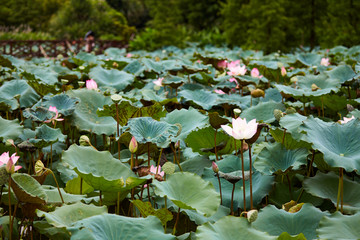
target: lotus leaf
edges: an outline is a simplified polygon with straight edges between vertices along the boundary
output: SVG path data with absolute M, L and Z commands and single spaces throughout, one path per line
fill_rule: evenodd
M 349 65 L 340 65 L 331 70 L 327 72 L 326 72 L 330 77 L 331 78 L 335 79 L 339 79 L 341 84 L 347 83 L 348 82 L 359 76 L 360 75 L 357 75 Z
M 112 157 L 111 153 L 106 151 L 100 152 L 90 147 L 83 147 L 75 145 L 72 145 L 68 150 L 63 153 L 62 160 L 70 169 L 74 169 L 78 174 L 81 177 L 91 186 L 102 191 L 118 192 L 126 189 L 130 189 L 146 181 L 146 179 L 139 179 L 129 168 L 129 167 Z
M 20 125 L 18 120 L 7 120 L 0 117 L 0 139 L 3 140 L 12 139 L 16 139 L 21 133 L 23 129 L 24 128 Z
M 214 214 L 210 217 L 205 217 L 194 210 L 187 210 L 189 209 L 182 210 L 189 216 L 190 220 L 194 221 L 197 225 L 202 225 L 207 222 L 214 223 L 220 219 L 230 214 L 230 209 L 224 206 L 220 205 L 216 213 Z
M 309 66 L 319 66 L 321 61 L 321 56 L 317 54 L 313 53 L 303 53 L 305 54 L 300 54 L 297 56 L 297 60 L 304 64 L 304 65 Z
M 204 180 L 197 175 L 186 172 L 181 173 L 175 173 L 169 176 L 166 181 L 160 182 L 157 181 L 153 183 L 155 187 L 155 194 L 156 194 L 162 197 L 166 196 L 177 206 L 182 209 L 186 209 L 195 210 L 199 213 L 203 215 L 208 217 L 215 214 L 220 204 L 220 196 L 215 190 L 213 185 L 209 182 Z
M 27 203 L 42 204 L 46 202 L 48 197 L 47 196 L 45 192 L 37 181 L 29 175 L 20 173 L 14 173 L 11 177 L 11 186 L 13 189 L 17 199 L 21 202 L 23 203 Z
M 215 104 L 217 99 L 217 95 L 214 94 L 204 90 L 198 90 L 194 91 L 188 90 L 182 90 L 179 94 L 179 96 L 183 97 L 186 101 L 191 101 L 197 105 L 206 110 L 208 110 L 212 108 Z
M 54 112 L 50 112 L 47 108 L 41 107 L 36 107 L 36 109 L 28 108 L 23 111 L 23 116 L 32 120 L 33 121 L 39 122 L 43 122 L 52 118 L 55 114 Z
M 273 113 L 274 109 L 278 109 L 285 112 L 285 108 L 284 104 L 275 102 L 274 101 L 270 101 L 268 102 L 263 102 L 253 107 L 246 109 L 242 112 L 240 116 L 247 119 L 247 121 L 249 121 L 253 119 L 255 119 L 258 121 L 262 121 L 266 123 L 271 123 L 275 121 L 275 118 Z
M 60 204 L 63 202 L 62 201 L 57 188 L 49 185 L 43 185 L 42 187 L 44 190 L 48 198 L 47 203 L 50 204 Z M 74 203 L 79 202 L 86 199 L 86 195 L 78 195 L 66 193 L 61 187 L 60 190 L 60 191 L 62 195 L 63 199 L 66 204 L 70 203 Z
M 273 236 L 277 236 L 285 232 L 289 233 L 291 235 L 296 235 L 302 233 L 308 239 L 316 239 L 316 230 L 322 217 L 330 214 L 327 212 L 323 212 L 317 208 L 306 202 L 298 212 L 294 213 L 287 212 L 281 209 L 277 209 L 274 205 L 269 205 L 259 211 L 258 219 L 251 225 L 256 229 L 267 232 Z
M 62 134 L 61 130 L 58 128 L 54 129 L 44 124 L 39 127 L 36 128 L 35 133 L 35 138 L 29 139 L 29 142 L 33 144 L 34 146 L 38 148 L 42 148 L 58 141 L 63 142 L 65 142 L 66 136 Z
M 45 107 L 48 108 L 51 106 L 55 106 L 59 112 L 60 113 L 65 116 L 68 116 L 72 114 L 75 110 L 76 104 L 80 101 L 76 98 L 72 98 L 62 92 L 61 94 L 55 95 L 51 97 L 47 96 L 45 96 L 40 104 Z
M 232 216 L 226 216 L 214 223 L 206 223 L 198 227 L 196 233 L 196 239 L 205 240 L 232 240 L 236 235 L 236 239 L 247 239 L 262 240 L 271 239 L 275 240 L 277 237 L 270 237 L 267 232 L 262 232 L 251 227 L 250 223 L 246 219 Z
M 173 218 L 173 216 L 172 214 L 169 210 L 165 208 L 159 209 L 154 209 L 151 204 L 150 202 L 143 202 L 140 200 L 133 200 L 132 203 L 138 208 L 140 212 L 143 217 L 148 217 L 146 216 L 152 215 L 158 217 L 164 226 L 169 220 L 170 222 Z
M 332 167 L 341 167 L 350 172 L 356 170 L 360 170 L 360 148 L 358 147 L 360 143 L 359 137 L 360 131 L 360 120 L 358 119 L 353 120 L 345 124 L 331 123 L 324 122 L 317 118 L 311 117 L 305 121 L 301 127 L 302 130 L 306 132 L 307 141 L 313 144 L 313 148 L 323 153 L 325 161 Z
M 98 135 L 102 134 L 113 135 L 116 131 L 116 122 L 113 118 L 109 117 L 98 117 L 96 113 L 98 109 L 103 107 L 104 105 L 108 105 L 112 103 L 110 97 L 106 97 L 97 91 L 85 89 L 78 89 L 80 90 L 75 90 L 68 93 L 70 97 L 76 97 L 80 99 L 80 103 L 76 105 L 75 111 L 73 114 L 72 124 L 84 131 L 90 131 Z
M 114 88 L 118 91 L 124 90 L 127 86 L 131 85 L 134 81 L 134 76 L 124 71 L 120 71 L 116 69 L 112 69 L 108 70 L 98 66 L 99 67 L 92 68 L 89 73 L 90 78 L 91 78 L 96 81 L 99 87 L 104 86 L 109 86 Z
M 38 101 L 39 97 L 33 89 L 29 86 L 25 80 L 11 80 L 13 81 L 8 81 L 3 84 L 0 88 L 0 102 L 3 102 L 11 107 L 12 110 L 19 108 L 19 102 L 21 102 L 20 103 L 20 107 L 31 107 L 34 103 Z M 20 95 L 19 101 L 17 101 L 15 97 L 17 96 Z
M 58 74 L 54 71 L 52 71 L 49 69 L 44 68 L 39 66 L 33 65 L 32 66 L 26 67 L 25 70 L 27 72 L 21 73 L 24 75 L 26 79 L 31 80 L 39 80 L 47 85 L 53 85 L 57 83 L 58 81 Z

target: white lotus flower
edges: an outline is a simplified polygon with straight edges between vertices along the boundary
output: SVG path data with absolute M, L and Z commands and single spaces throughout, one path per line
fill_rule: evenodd
M 246 118 L 242 119 L 240 117 L 236 119 L 232 118 L 232 128 L 229 126 L 225 125 L 221 125 L 225 132 L 231 136 L 238 140 L 243 140 L 252 138 L 256 133 L 258 124 L 255 119 L 254 119 L 247 123 Z

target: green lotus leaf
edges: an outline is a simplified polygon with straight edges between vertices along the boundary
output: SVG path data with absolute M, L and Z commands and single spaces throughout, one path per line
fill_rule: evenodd
M 151 204 L 150 202 L 143 202 L 140 200 L 133 200 L 132 203 L 138 208 L 140 212 L 143 217 L 148 217 L 146 216 L 152 215 L 158 217 L 162 223 L 162 225 L 165 225 L 167 222 L 172 220 L 173 219 L 173 215 L 172 214 L 169 210 L 165 208 L 159 209 L 154 209 Z
M 190 132 L 198 128 L 201 128 L 205 126 L 209 122 L 208 117 L 202 114 L 197 110 L 192 108 L 187 109 L 175 110 L 170 113 L 167 114 L 166 117 L 162 118 L 161 120 L 166 122 L 170 124 L 174 124 L 178 123 L 181 124 L 181 132 L 179 136 L 176 138 L 183 140 L 187 137 Z
M 47 85 L 53 85 L 57 83 L 58 81 L 58 74 L 54 71 L 53 71 L 48 68 L 44 68 L 40 66 L 32 65 L 28 67 L 25 67 L 25 72 L 22 73 L 25 78 L 29 80 L 39 80 Z
M 91 64 L 96 64 L 97 60 L 98 61 L 95 55 L 90 53 L 80 51 L 74 58 L 73 56 L 72 60 L 78 65 L 83 65 L 84 63 Z
M 271 136 L 273 137 L 275 141 L 284 145 L 286 149 L 292 149 L 305 148 L 310 150 L 312 148 L 310 143 L 300 140 L 296 140 L 292 134 L 280 128 L 273 128 L 275 129 L 270 129 Z M 285 132 L 285 136 L 284 138 L 284 134 Z
M 33 108 L 26 108 L 23 112 L 23 116 L 32 120 L 33 121 L 39 122 L 43 122 L 50 119 L 54 116 L 55 116 L 55 113 L 49 111 L 47 108 L 43 107 L 36 107 L 35 111 Z
M 183 97 L 186 101 L 191 101 L 202 108 L 206 110 L 207 110 L 211 109 L 215 104 L 216 106 L 217 95 L 214 94 L 204 90 L 198 90 L 194 91 L 188 90 L 182 90 L 181 92 L 180 90 L 179 96 Z
M 143 66 L 144 64 L 145 70 L 145 71 L 150 72 L 154 72 L 158 74 L 159 74 L 163 71 L 163 67 L 161 63 L 156 62 L 148 58 L 143 58 L 142 61 Z
M 265 196 L 269 193 L 272 187 L 274 181 L 274 177 L 272 176 L 263 175 L 259 172 L 253 170 L 252 180 L 253 188 L 253 200 L 254 206 L 260 203 Z M 217 162 L 220 171 L 227 173 L 233 172 L 241 170 L 241 160 L 239 157 L 232 155 L 228 155 L 221 160 Z M 231 204 L 231 199 L 233 184 L 222 178 L 220 178 L 221 185 L 222 191 L 222 201 L 224 206 L 230 208 Z M 243 188 L 242 181 L 240 181 L 235 184 L 234 201 L 234 209 L 235 211 L 238 207 L 243 208 L 244 205 L 243 200 Z M 203 176 L 203 179 L 209 181 L 214 185 L 215 189 L 219 192 L 219 185 L 218 180 L 213 171 L 212 168 L 205 168 Z M 246 195 L 246 200 L 247 208 L 251 207 L 250 206 L 250 187 L 249 180 L 245 181 Z M 249 163 L 248 152 L 244 156 L 244 165 L 245 171 L 249 171 Z
M 0 55 L 0 66 L 9 68 L 13 69 L 14 67 L 12 64 L 12 63 L 9 59 L 4 57 L 5 56 Z
M 66 138 L 66 134 L 64 136 L 59 128 L 54 129 L 44 124 L 39 127 L 36 128 L 35 133 L 35 138 L 28 139 L 30 140 L 28 141 L 34 145 L 34 146 L 38 148 L 42 148 L 54 143 L 58 141 L 63 142 L 65 142 Z
M 44 190 L 48 198 L 47 203 L 50 204 L 62 204 L 62 201 L 57 188 L 49 185 L 42 185 L 42 187 Z M 80 195 L 70 194 L 66 192 L 61 188 L 60 187 L 60 191 L 62 195 L 63 199 L 66 204 L 79 202 L 86 199 L 86 195 Z
M 46 220 L 41 220 L 43 221 L 34 221 L 33 224 L 34 228 L 40 233 L 46 235 L 49 239 L 56 240 L 65 240 L 70 239 L 70 235 L 68 231 L 66 229 L 62 228 L 58 228 L 54 227 L 48 223 L 47 222 Z
M 340 96 L 333 94 L 328 94 L 330 95 L 325 95 L 320 98 L 311 98 L 312 101 L 315 106 L 320 108 L 323 106 L 325 110 L 325 111 L 328 115 L 335 114 L 345 109 L 346 109 L 347 104 L 357 105 L 356 104 L 356 100 L 350 100 L 345 96 Z
M 210 155 L 215 155 L 215 133 L 216 135 L 216 150 L 219 155 L 225 154 L 229 154 L 235 150 L 235 143 L 234 139 L 222 131 L 215 131 L 211 126 L 199 129 L 193 131 L 186 137 L 185 142 L 193 151 L 201 154 Z M 241 141 L 237 139 L 236 144 L 237 148 L 240 148 Z
M 325 174 L 318 171 L 315 177 L 305 179 L 304 183 L 304 188 L 310 193 L 315 196 L 320 197 L 326 199 L 330 199 L 336 207 L 337 202 L 337 198 L 339 181 L 339 176 L 332 172 Z M 360 192 L 360 184 L 351 180 L 345 176 L 343 180 L 344 188 L 344 196 L 343 200 L 344 204 L 343 206 L 345 211 L 351 212 L 360 210 L 360 202 L 357 196 L 359 196 Z
M 221 128 L 221 125 L 225 125 L 231 122 L 227 119 L 222 117 L 221 118 L 218 112 L 209 112 L 208 114 L 209 118 L 209 122 L 210 124 L 213 128 L 217 129 Z
M 330 216 L 324 216 L 321 220 L 317 229 L 317 233 L 320 239 L 358 239 L 360 235 L 360 230 L 358 226 L 360 219 L 360 211 L 354 215 L 349 216 L 343 215 L 339 212 L 336 212 Z
M 304 54 L 300 54 L 297 56 L 297 60 L 304 64 L 304 65 L 309 66 L 318 66 L 320 64 L 321 60 L 321 56 L 315 53 L 302 53 Z
M 187 80 L 184 79 L 184 78 L 176 76 L 173 76 L 169 75 L 171 76 L 166 76 L 163 81 L 163 85 L 170 86 L 171 88 L 175 88 L 175 89 L 182 85 L 183 83 L 187 81 Z
M 302 148 L 291 150 L 286 149 L 281 143 L 275 143 L 273 144 L 269 144 L 263 148 L 256 158 L 254 162 L 254 167 L 259 171 L 264 174 L 270 175 L 279 170 L 283 172 L 290 168 L 296 170 L 300 168 L 300 166 L 307 164 L 307 156 L 309 153 L 307 149 Z
M 206 217 L 200 214 L 194 210 L 189 210 L 187 209 L 183 210 L 190 219 L 190 220 L 195 222 L 198 225 L 202 225 L 205 223 L 209 222 L 214 223 L 220 219 L 230 214 L 230 209 L 221 205 L 220 205 L 216 213 L 214 214 L 210 217 Z
M 108 70 L 98 66 L 99 67 L 92 68 L 89 73 L 90 78 L 94 79 L 97 83 L 99 87 L 104 86 L 109 87 L 109 86 L 114 88 L 118 91 L 124 90 L 127 86 L 131 85 L 134 81 L 134 75 L 128 73 L 124 71 L 120 71 L 116 69 L 112 69 Z
M 268 205 L 268 206 L 260 210 L 257 220 L 252 224 L 253 227 L 261 231 L 265 231 L 273 236 L 278 236 L 284 232 L 286 232 L 292 235 L 296 235 L 302 233 L 308 239 L 316 239 L 316 230 L 322 217 L 330 214 L 327 212 L 323 212 L 319 209 L 311 205 L 312 204 L 305 203 L 299 211 L 295 213 L 286 212 L 285 210 L 279 209 L 272 205 Z
M 209 182 L 204 180 L 197 175 L 191 173 L 185 172 L 181 173 L 177 172 L 169 176 L 166 181 L 160 182 L 156 180 L 153 184 L 155 187 L 155 194 L 161 197 L 165 196 L 181 209 L 188 209 L 195 210 L 199 213 L 203 215 L 208 217 L 215 214 L 220 204 L 220 196 L 215 190 L 213 185 Z
M 62 94 L 55 95 L 51 97 L 47 96 L 44 97 L 42 102 L 39 104 L 44 107 L 48 108 L 51 106 L 55 106 L 59 112 L 60 113 L 65 116 L 68 116 L 72 114 L 75 110 L 76 105 L 79 101 L 79 99 L 70 97 L 64 93 L 60 93 Z
M 66 186 L 64 190 L 69 193 L 74 194 L 86 194 L 94 191 L 94 188 L 89 185 L 84 181 L 82 181 L 82 193 L 80 193 L 80 189 L 81 181 L 82 180 L 80 177 L 76 177 L 66 182 Z
M 34 103 L 38 101 L 39 97 L 36 93 L 28 84 L 25 80 L 14 80 L 10 81 L 6 81 L 0 88 L 0 102 L 3 102 L 11 107 L 12 111 L 18 108 L 19 106 L 19 102 L 14 97 L 20 95 L 20 107 L 31 107 Z
M 304 121 L 308 118 L 298 113 L 293 113 L 295 114 L 288 114 L 281 118 L 279 123 L 281 127 L 285 128 L 287 133 L 290 133 L 292 138 L 299 142 L 304 142 L 300 140 L 304 140 L 305 137 L 303 133 L 301 133 L 300 127 L 303 122 Z
M 69 149 L 63 153 L 62 160 L 70 169 L 74 169 L 78 174 L 81 177 L 91 186 L 95 189 L 98 189 L 102 191 L 117 192 L 121 191 L 125 189 L 130 189 L 146 181 L 146 179 L 139 179 L 129 168 L 129 167 L 112 157 L 111 153 L 106 151 L 100 152 L 90 147 L 84 147 L 75 145 L 71 145 Z
M 140 76 L 143 72 L 145 69 L 146 68 L 142 65 L 141 64 L 139 60 L 134 60 L 136 61 L 133 61 L 126 66 L 123 70 L 124 71 L 128 73 L 133 74 L 135 76 Z
M 116 121 L 111 117 L 101 117 L 97 116 L 97 112 L 98 108 L 102 108 L 104 105 L 108 105 L 112 103 L 110 97 L 106 97 L 97 91 L 85 89 L 80 89 L 78 90 L 71 91 L 67 94 L 71 97 L 76 97 L 80 99 L 80 103 L 76 105 L 75 111 L 73 114 L 72 124 L 84 131 L 90 131 L 94 133 L 99 135 L 103 134 L 110 135 L 114 134 L 116 131 Z
M 283 232 L 282 235 L 281 233 L 277 239 L 278 240 L 306 240 L 306 239 L 303 233 L 301 233 L 295 236 L 292 236 L 286 232 Z
M 277 84 L 274 85 L 279 91 L 284 93 L 289 94 L 295 97 L 316 97 L 331 93 L 332 92 L 338 92 L 341 85 L 340 80 L 338 79 L 329 78 L 326 74 L 318 74 L 320 75 L 298 76 L 297 82 L 298 88 L 295 88 L 288 86 Z M 314 83 L 319 89 L 314 92 L 312 87 Z
M 20 134 L 22 133 L 23 128 L 24 127 L 20 125 L 18 120 L 7 120 L 0 117 L 0 140 L 2 140 L 13 139 L 13 140 L 17 139 Z
M 264 102 L 257 104 L 257 105 L 250 108 L 245 109 L 241 114 L 241 118 L 246 118 L 248 122 L 249 121 L 253 119 L 255 119 L 259 122 L 260 121 L 262 121 L 266 123 L 271 123 L 275 121 L 275 118 L 273 112 L 276 108 L 282 111 L 285 111 L 285 107 L 284 104 L 275 102 L 274 101 L 270 101 L 268 102 Z
M 359 146 L 360 142 L 359 136 L 360 132 L 360 120 L 358 119 L 353 120 L 345 124 L 323 122 L 323 121 L 317 118 L 311 117 L 305 121 L 301 127 L 302 130 L 306 132 L 307 141 L 313 144 L 313 148 L 323 153 L 325 161 L 332 167 L 341 167 L 350 172 L 356 170 L 356 171 L 360 170 L 360 150 Z
M 251 225 L 246 218 L 230 216 L 227 216 L 222 218 L 214 223 L 206 223 L 198 227 L 196 231 L 196 239 L 203 240 L 233 240 L 235 235 L 237 239 L 252 239 L 257 240 L 276 239 L 276 237 L 272 237 L 267 234 L 269 233 L 259 231 L 251 227 Z
M 88 217 L 105 214 L 107 213 L 107 207 L 105 206 L 98 207 L 91 204 L 89 205 L 78 202 L 76 203 L 71 205 L 64 205 L 55 209 L 55 211 L 49 213 L 39 210 L 36 211 L 38 217 L 45 217 L 48 223 L 58 228 L 69 228 L 75 223 L 83 219 L 90 218 Z
M 326 72 L 330 77 L 331 78 L 335 79 L 339 79 L 341 84 L 351 81 L 355 78 L 356 78 L 360 75 L 357 75 L 349 65 L 340 65 L 331 70 Z
M 130 129 L 129 131 L 131 135 L 135 137 L 138 142 L 143 144 L 149 142 L 153 143 L 160 147 L 164 148 L 168 146 L 171 141 L 177 136 L 179 131 L 179 127 L 175 125 L 172 125 L 168 123 L 154 120 L 150 117 L 141 117 L 137 118 L 133 118 L 128 121 L 128 125 Z
M 212 167 L 211 166 L 211 162 L 207 156 L 205 155 L 201 155 L 197 153 L 193 153 L 191 149 L 192 148 L 186 148 L 182 151 L 183 157 L 186 159 L 180 163 L 182 170 L 187 172 L 191 172 L 196 174 L 200 176 L 203 174 L 204 168 Z
M 165 233 L 160 221 L 156 216 L 149 216 L 146 218 L 134 218 L 110 214 L 103 214 L 101 215 L 93 216 L 79 221 L 70 229 L 71 233 L 71 238 L 75 240 L 86 239 L 90 240 L 105 239 L 112 240 L 123 239 L 136 240 L 141 239 L 156 240 L 160 239 L 169 240 L 174 240 L 175 236 Z
M 275 70 L 279 68 L 278 63 L 277 61 L 262 61 L 254 60 L 250 62 L 250 64 L 254 64 L 259 66 L 263 66 L 267 68 Z
M 42 204 L 46 202 L 48 197 L 47 196 L 41 185 L 33 178 L 30 175 L 26 174 L 19 173 L 15 173 L 11 175 L 11 186 L 19 202 L 26 203 Z

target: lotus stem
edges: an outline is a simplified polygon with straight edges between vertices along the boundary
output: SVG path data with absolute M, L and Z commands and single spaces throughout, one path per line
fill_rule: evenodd
M 148 151 L 148 167 L 150 167 L 150 142 L 147 143 Z
M 147 190 L 148 196 L 148 200 L 151 204 L 150 191 L 150 186 L 149 185 L 151 184 L 147 184 Z
M 120 136 L 117 142 L 118 146 L 118 158 L 120 161 L 121 157 L 120 149 L 121 151 L 120 146 Z
M 10 228 L 9 235 L 9 239 L 12 240 L 13 227 L 12 220 L 11 215 L 12 217 L 11 196 L 11 175 L 9 176 L 8 185 L 8 196 L 9 212 L 9 222 Z
M 217 151 L 217 146 L 216 139 L 217 133 L 217 129 L 215 129 L 214 140 L 215 147 L 214 148 L 215 153 L 216 157 L 216 161 L 219 161 Z
M 48 169 L 52 175 L 54 179 L 57 186 L 58 191 L 62 202 L 64 205 L 64 202 L 60 189 L 56 178 L 55 175 L 51 169 Z
M 288 185 L 290 197 L 291 199 L 290 200 L 294 199 L 293 198 L 291 187 L 291 183 L 288 173 L 286 173 L 287 181 L 288 181 Z
M 218 179 L 219 185 L 219 189 L 220 193 L 221 203 L 220 203 L 222 206 L 222 194 L 221 183 L 220 178 L 218 173 L 216 174 Z
M 2 185 L 0 189 L 0 205 L 1 203 L 3 190 L 4 185 Z
M 231 200 L 231 208 L 230 206 L 231 213 L 229 214 L 234 215 L 233 204 L 234 194 L 235 188 L 235 184 L 237 183 L 233 183 L 232 195 Z
M 116 111 L 116 115 L 117 129 L 117 136 L 120 137 L 119 124 L 119 117 L 118 108 L 118 104 L 119 103 L 115 102 Z
M 314 163 L 315 154 L 315 150 L 312 150 L 312 158 L 310 162 L 309 171 L 308 169 L 307 177 L 310 177 L 312 169 L 313 161 Z
M 350 101 L 351 100 L 351 96 L 350 87 L 348 84 L 347 88 Z
M 158 173 L 159 168 L 162 155 L 163 149 L 164 148 L 161 148 L 160 153 L 158 160 L 156 171 L 156 176 Z M 175 153 L 174 153 L 175 155 L 177 154 Z
M 306 114 L 305 101 L 304 103 L 303 101 L 303 105 L 304 113 L 303 111 L 305 117 L 306 115 Z
M 176 222 L 175 223 L 172 234 L 175 235 L 178 222 L 179 219 L 180 209 L 179 207 L 177 214 Z
M 53 157 L 53 153 L 52 144 L 50 144 L 50 168 L 52 168 Z
M 135 154 L 131 153 L 131 160 L 130 165 L 131 165 L 130 169 L 132 170 L 134 166 L 134 155 Z
M 102 199 L 102 192 L 100 189 L 99 194 L 99 200 L 100 206 L 103 206 Z
M 341 213 L 343 213 L 343 196 L 344 192 L 343 185 L 343 174 L 344 176 L 343 172 L 343 168 L 340 168 L 341 180 Z
M 241 156 L 242 170 L 242 174 L 243 190 L 243 195 L 244 207 L 244 211 L 246 211 L 246 197 L 245 180 L 245 175 L 244 164 L 243 147 L 244 140 L 242 138 L 241 143 L 241 147 L 240 152 L 241 150 Z
M 288 129 L 284 129 L 284 131 L 282 141 L 283 146 L 285 142 L 285 140 L 286 130 Z
M 321 101 L 322 107 L 321 105 L 322 113 L 322 117 L 324 117 L 324 100 L 322 95 L 321 97 Z
M 234 137 L 234 145 L 235 151 L 235 155 L 238 156 L 238 152 L 236 144 L 236 140 Z
M 173 144 L 170 144 L 170 148 L 172 149 L 174 155 L 174 159 L 176 162 L 181 172 L 183 172 L 182 168 L 179 162 L 180 154 L 179 152 L 179 158 L 176 157 L 176 149 L 171 145 Z
M 248 144 L 249 150 L 248 148 L 249 154 L 249 169 L 250 167 L 249 171 L 250 175 L 249 181 L 250 179 L 250 209 L 253 209 L 253 198 L 252 183 L 252 164 L 251 149 L 251 144 Z
M 339 209 L 339 207 L 341 192 L 341 172 L 339 169 L 339 180 L 338 189 L 337 200 L 336 211 L 340 210 Z
M 80 195 L 82 195 L 83 179 L 80 177 Z

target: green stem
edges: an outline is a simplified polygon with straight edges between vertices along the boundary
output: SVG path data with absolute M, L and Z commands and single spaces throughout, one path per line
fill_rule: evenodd
M 175 235 L 178 222 L 179 219 L 180 209 L 179 207 L 177 214 L 176 222 L 175 223 L 172 234 Z
M 287 180 L 288 182 L 288 187 L 291 200 L 290 198 L 291 201 L 293 198 L 291 187 L 291 183 L 288 173 L 286 173 Z
M 102 199 L 102 192 L 100 189 L 99 194 L 99 200 L 100 206 L 103 206 Z
M 81 176 L 80 178 L 80 195 L 82 195 L 83 182 L 83 178 Z
M 246 197 L 245 180 L 245 175 L 244 164 L 243 147 L 244 140 L 241 140 L 241 150 L 240 148 L 241 154 L 241 158 L 242 170 L 242 174 L 243 190 L 243 195 L 244 207 L 244 211 L 246 211 Z
M 250 209 L 253 209 L 253 198 L 252 183 L 252 163 L 251 148 L 251 144 L 249 143 L 248 145 L 249 149 L 248 147 L 249 155 L 249 162 L 250 180 L 249 178 L 250 182 Z
M 171 148 L 175 157 L 176 162 L 181 172 L 183 172 L 182 168 L 179 162 L 179 160 L 176 156 L 176 151 L 172 145 L 173 144 L 170 144 L 170 148 Z
M 344 192 L 343 185 L 343 177 L 344 173 L 343 172 L 343 168 L 340 169 L 341 177 L 341 213 L 343 213 L 343 196 Z
M 336 211 L 340 210 L 339 209 L 339 207 L 341 192 L 341 173 L 339 169 L 339 180 L 338 189 L 337 200 Z
M 150 144 L 148 141 L 147 145 L 148 149 L 148 167 L 150 167 Z
M 132 170 L 134 167 L 134 155 L 135 154 L 131 153 L 131 161 L 130 165 L 131 165 L 130 169 Z
M 156 170 L 156 174 L 155 175 L 159 174 L 158 173 L 158 171 L 160 164 L 161 158 L 163 150 L 163 148 L 161 148 L 160 152 L 160 156 L 159 156 L 157 165 Z
M 217 151 L 217 141 L 216 143 L 217 130 L 219 129 L 215 129 L 214 140 L 215 147 L 214 148 L 215 153 L 216 157 L 216 161 L 219 161 Z
M 117 215 L 120 215 L 120 194 L 121 196 L 120 192 L 118 192 L 117 197 Z
M 10 223 L 9 239 L 12 240 L 12 238 L 13 228 L 11 214 L 12 216 L 11 201 L 11 175 L 9 176 L 8 185 L 8 193 L 9 209 L 9 225 Z
M 60 189 L 56 178 L 55 175 L 51 169 L 46 169 L 49 170 L 53 177 L 57 186 L 58 191 L 63 204 L 64 204 L 64 202 Z
M 219 187 L 221 201 L 220 205 L 221 204 L 222 206 L 222 194 L 221 183 L 220 178 L 218 174 L 216 174 L 218 179 Z
M 234 215 L 233 204 L 234 195 L 235 187 L 235 183 L 233 183 L 232 195 L 230 196 L 232 196 L 231 199 L 231 205 L 230 209 L 231 211 L 230 215 Z

